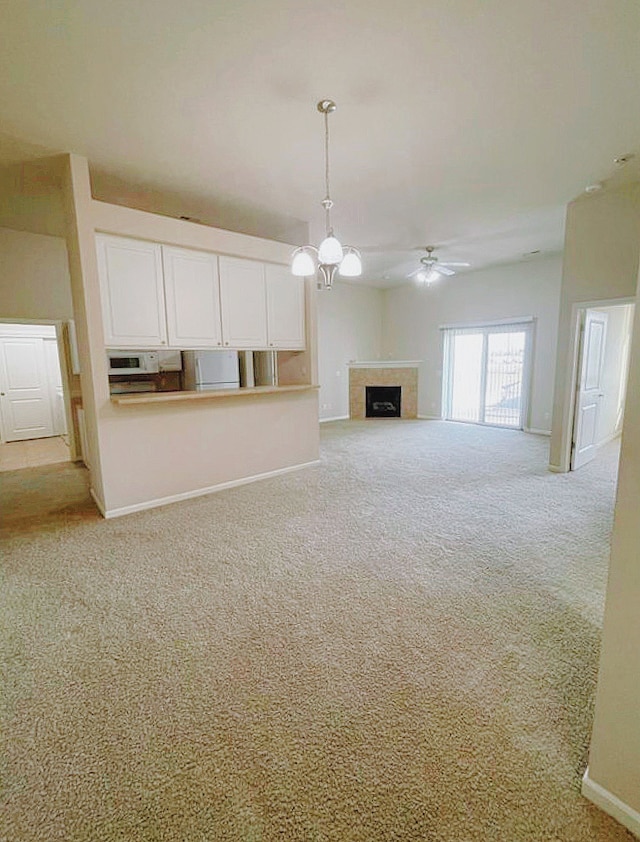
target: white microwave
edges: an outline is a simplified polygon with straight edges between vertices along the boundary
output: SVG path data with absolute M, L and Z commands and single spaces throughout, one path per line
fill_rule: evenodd
M 159 372 L 159 360 L 157 351 L 139 351 L 117 350 L 107 350 L 109 375 L 147 374 Z

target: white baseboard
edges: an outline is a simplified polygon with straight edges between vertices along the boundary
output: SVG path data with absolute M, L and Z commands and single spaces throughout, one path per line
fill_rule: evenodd
M 346 415 L 342 415 L 344 416 L 339 416 L 324 418 L 320 418 L 319 421 L 321 423 L 325 423 L 335 421 L 344 420 L 348 420 L 350 416 Z
M 621 431 L 618 431 L 597 444 L 595 449 L 599 450 L 608 444 L 621 436 Z M 547 469 L 551 472 L 558 473 L 568 473 L 572 470 L 569 463 L 566 468 L 557 465 L 549 464 Z M 528 430 L 528 432 L 538 432 L 533 430 Z
M 525 427 L 524 430 L 525 432 L 533 434 L 546 436 L 551 437 L 551 430 L 547 430 L 529 427 Z
M 438 415 L 423 415 L 419 414 L 415 417 L 420 420 L 442 420 L 442 417 Z
M 320 459 L 295 465 L 219 484 L 148 501 L 114 509 L 104 509 L 92 492 L 95 501 L 104 517 L 108 519 L 173 503 L 213 493 L 299 470 L 308 467 L 320 464 Z
M 583 777 L 581 790 L 582 795 L 629 830 L 635 835 L 640 837 L 640 813 L 622 801 L 600 785 L 590 779 L 587 767 Z
M 619 431 L 615 432 L 607 437 L 601 441 L 596 444 L 597 448 L 601 448 L 605 446 L 616 439 L 621 437 L 623 431 Z

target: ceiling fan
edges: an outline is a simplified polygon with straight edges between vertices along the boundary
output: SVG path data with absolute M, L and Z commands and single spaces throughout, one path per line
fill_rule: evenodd
M 440 262 L 437 257 L 432 253 L 436 250 L 434 246 L 425 246 L 426 254 L 420 258 L 420 266 L 415 270 L 409 273 L 406 277 L 415 279 L 419 283 L 428 285 L 433 282 L 440 279 L 441 276 L 451 276 L 457 273 L 452 267 L 461 268 L 471 266 L 466 262 Z

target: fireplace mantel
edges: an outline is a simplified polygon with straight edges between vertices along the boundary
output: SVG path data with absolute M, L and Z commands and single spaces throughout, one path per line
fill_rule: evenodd
M 421 361 L 414 360 L 410 361 L 382 360 L 373 360 L 369 361 L 349 361 L 347 365 L 350 368 L 371 368 L 375 369 L 384 368 L 407 368 L 418 367 L 421 363 Z

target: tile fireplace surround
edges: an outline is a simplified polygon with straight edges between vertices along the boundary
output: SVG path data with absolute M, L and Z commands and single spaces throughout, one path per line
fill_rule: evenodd
M 351 419 L 364 419 L 366 415 L 366 403 L 365 398 L 367 386 L 400 386 L 402 390 L 401 395 L 401 418 L 417 419 L 417 394 L 419 361 L 401 361 L 379 360 L 375 361 L 353 362 L 349 363 L 349 407 Z

